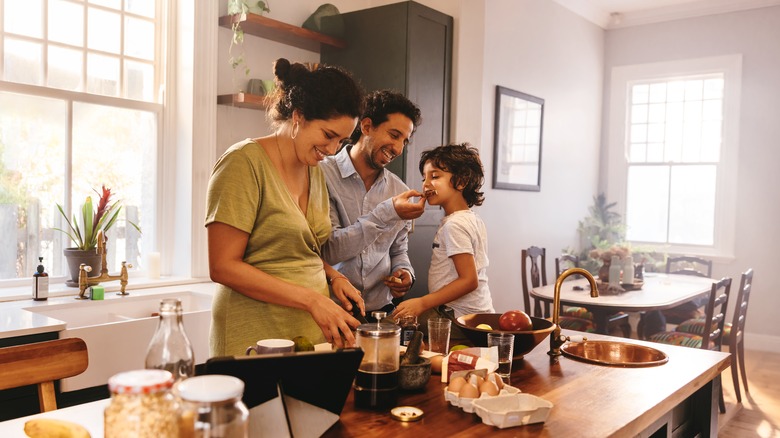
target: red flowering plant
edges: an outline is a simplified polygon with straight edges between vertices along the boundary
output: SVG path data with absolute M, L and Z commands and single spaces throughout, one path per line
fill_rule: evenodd
M 112 227 L 117 220 L 122 207 L 118 201 L 111 203 L 111 198 L 112 194 L 111 190 L 102 185 L 102 194 L 96 190 L 95 191 L 99 196 L 99 200 L 96 211 L 94 209 L 91 196 L 87 196 L 85 203 L 81 206 L 80 224 L 75 213 L 74 213 L 71 221 L 67 216 L 62 206 L 57 204 L 59 210 L 65 219 L 68 225 L 68 230 L 55 228 L 64 233 L 76 244 L 75 248 L 82 250 L 91 250 L 96 248 L 98 241 L 98 234 L 101 230 L 105 233 Z M 140 228 L 135 224 L 129 221 L 127 222 L 140 232 Z

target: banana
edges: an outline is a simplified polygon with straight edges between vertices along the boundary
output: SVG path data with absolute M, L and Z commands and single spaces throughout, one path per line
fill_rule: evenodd
M 90 435 L 86 428 L 78 424 L 71 422 L 62 420 L 41 418 L 27 421 L 24 427 L 24 431 L 28 437 L 35 438 L 90 438 Z

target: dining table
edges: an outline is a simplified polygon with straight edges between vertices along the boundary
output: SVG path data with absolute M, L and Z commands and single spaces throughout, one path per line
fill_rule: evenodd
M 650 436 L 659 431 L 677 431 L 676 436 L 715 436 L 718 429 L 717 397 L 720 381 L 717 377 L 729 364 L 729 353 L 711 351 L 591 334 L 588 339 L 628 342 L 654 347 L 668 355 L 669 361 L 659 366 L 631 368 L 596 365 L 564 356 L 552 358 L 547 353 L 549 348 L 547 338 L 523 358 L 515 358 L 508 383 L 523 392 L 548 400 L 553 406 L 545 422 L 501 429 L 484 424 L 477 414 L 468 412 L 448 402 L 444 395 L 447 385 L 438 374 L 433 374 L 424 389 L 398 393 L 397 406 L 412 406 L 424 411 L 420 421 L 402 422 L 392 418 L 388 409 L 373 410 L 355 407 L 354 391 L 350 391 L 338 420 L 324 433 L 324 437 L 395 437 L 403 436 L 471 437 L 475 436 L 516 437 L 619 437 Z M 59 418 L 79 423 L 86 427 L 93 437 L 103 437 L 103 411 L 109 402 L 105 399 L 0 423 L 0 437 L 24 437 L 23 424 L 31 418 Z M 574 336 L 577 332 L 563 329 L 563 335 Z
M 568 306 L 582 306 L 592 313 L 595 327 L 597 333 L 608 334 L 608 317 L 618 312 L 642 312 L 668 309 L 702 296 L 706 296 L 711 290 L 713 280 L 709 278 L 686 275 L 658 273 L 645 273 L 642 282 L 637 281 L 627 290 L 608 289 L 604 284 L 600 283 L 598 297 L 591 297 L 589 283 L 583 278 L 573 278 L 563 282 L 560 291 L 560 304 Z M 530 292 L 531 296 L 547 303 L 553 303 L 555 285 L 553 284 L 533 288 Z

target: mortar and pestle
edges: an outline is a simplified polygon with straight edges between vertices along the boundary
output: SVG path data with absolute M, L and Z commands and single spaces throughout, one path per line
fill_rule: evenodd
M 422 344 L 423 333 L 417 330 L 408 345 L 405 353 L 401 358 L 398 376 L 398 382 L 400 390 L 410 391 L 422 389 L 426 387 L 431 375 L 431 363 L 430 359 L 420 356 Z

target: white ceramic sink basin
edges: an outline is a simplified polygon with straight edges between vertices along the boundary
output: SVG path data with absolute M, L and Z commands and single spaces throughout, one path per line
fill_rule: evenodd
M 152 315 L 159 311 L 160 299 L 178 297 L 182 302 L 184 328 L 193 346 L 196 363 L 204 363 L 208 357 L 208 338 L 211 319 L 211 308 L 212 296 L 208 293 L 185 291 L 139 294 L 132 290 L 130 295 L 98 301 L 85 300 L 68 303 L 30 307 L 25 310 L 66 322 L 66 329 L 60 332 L 59 338 L 81 338 L 86 342 L 89 355 L 89 365 L 85 373 L 61 381 L 61 391 L 65 392 L 107 384 L 109 377 L 119 372 L 143 368 L 146 350 L 160 318 Z

